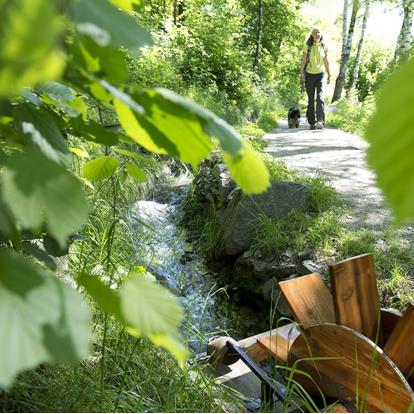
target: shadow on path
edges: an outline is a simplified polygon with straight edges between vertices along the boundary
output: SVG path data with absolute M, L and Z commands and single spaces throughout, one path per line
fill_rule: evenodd
M 333 186 L 344 198 L 352 210 L 352 217 L 349 217 L 349 224 L 354 228 L 368 228 L 374 230 L 384 229 L 390 222 L 391 217 L 390 211 L 385 205 L 381 192 L 376 185 L 374 173 L 368 166 L 365 160 L 365 152 L 368 144 L 358 136 L 335 129 L 327 128 L 323 130 L 310 131 L 302 118 L 300 129 L 288 129 L 286 121 L 282 121 L 281 126 L 265 136 L 266 150 L 269 154 L 283 161 L 291 168 L 308 175 L 322 174 L 330 181 Z

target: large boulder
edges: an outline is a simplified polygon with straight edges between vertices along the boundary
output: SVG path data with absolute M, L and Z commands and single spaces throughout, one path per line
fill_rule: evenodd
M 229 203 L 222 225 L 221 236 L 217 246 L 216 253 L 218 257 L 237 256 L 249 249 L 254 239 L 256 226 L 260 223 L 260 216 L 265 216 L 276 219 L 287 216 L 294 209 L 304 211 L 308 211 L 310 207 L 310 190 L 309 186 L 303 184 L 292 182 L 274 182 L 266 192 L 258 195 L 248 196 L 240 192 L 233 196 Z

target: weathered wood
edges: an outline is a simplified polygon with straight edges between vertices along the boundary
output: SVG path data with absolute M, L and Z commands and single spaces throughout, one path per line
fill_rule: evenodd
M 346 326 L 352 328 L 375 341 L 379 334 L 378 325 L 380 310 L 380 302 L 377 287 L 374 259 L 372 254 L 366 254 L 342 261 L 329 266 L 336 319 L 336 324 Z
M 291 347 L 294 341 L 300 334 L 300 332 L 295 325 L 296 324 L 290 323 L 292 324 L 285 325 L 275 330 L 273 334 L 269 335 L 262 336 L 257 339 L 257 344 L 265 349 L 267 353 L 274 357 L 277 361 L 281 363 L 286 364 L 288 360 L 288 354 Z
M 313 273 L 308 275 L 285 281 L 279 282 L 279 286 L 284 297 L 297 321 L 305 328 L 318 324 L 326 322 L 335 322 L 335 316 L 332 296 L 321 277 L 319 273 Z
M 402 318 L 400 318 L 396 326 L 384 347 L 384 351 L 398 367 L 404 376 L 411 374 L 414 366 L 414 303 L 409 303 L 403 314 Z
M 281 327 L 252 336 L 238 341 L 239 344 L 247 354 L 251 358 L 256 362 L 259 362 L 267 359 L 271 357 L 270 351 L 263 346 L 257 341 L 262 338 L 268 338 L 277 335 L 279 335 L 287 330 L 289 331 L 294 329 L 294 323 L 290 323 Z
M 322 324 L 305 329 L 303 333 L 295 339 L 289 353 L 289 365 L 310 374 L 325 396 L 351 402 L 357 409 L 359 413 L 365 411 L 372 412 L 407 412 L 410 405 L 414 400 L 414 393 L 401 373 L 389 358 L 373 342 L 354 330 L 347 327 L 333 324 Z M 318 396 L 315 386 L 311 387 L 304 376 L 298 374 L 293 377 L 304 385 L 307 391 Z
M 386 344 L 391 334 L 401 318 L 403 314 L 399 310 L 393 309 L 387 309 L 381 308 L 381 330 L 383 339 L 383 343 Z

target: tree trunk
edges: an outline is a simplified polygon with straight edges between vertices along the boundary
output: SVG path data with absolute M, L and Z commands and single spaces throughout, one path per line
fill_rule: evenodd
M 343 14 L 342 35 L 342 41 L 341 56 L 343 56 L 346 48 L 348 32 L 349 12 L 349 0 L 344 0 Z
M 182 15 L 184 11 L 184 7 L 183 2 L 182 0 L 173 0 L 173 21 L 175 26 L 177 26 L 180 16 Z
M 413 16 L 414 0 L 403 0 L 403 11 L 404 15 L 401 30 L 399 34 L 396 48 L 394 56 L 394 61 L 397 62 L 405 59 L 410 49 L 412 40 L 412 36 L 411 31 L 413 20 Z
M 355 26 L 357 14 L 360 4 L 360 0 L 353 0 L 352 5 L 352 11 L 351 15 L 349 28 L 347 36 L 347 40 L 344 52 L 341 57 L 340 67 L 338 76 L 336 80 L 332 102 L 334 102 L 340 99 L 345 82 L 346 73 L 348 66 L 352 45 L 352 43 Z
M 263 35 L 263 0 L 258 0 L 258 26 L 256 38 L 256 45 L 255 56 L 253 66 L 253 71 L 256 72 L 260 61 L 262 37 Z
M 365 9 L 361 29 L 361 34 L 358 45 L 357 52 L 352 74 L 351 83 L 346 96 L 349 96 L 350 92 L 355 88 L 358 78 L 359 74 L 359 68 L 361 60 L 362 52 L 366 29 L 369 12 L 370 4 L 369 0 L 366 0 L 365 5 Z

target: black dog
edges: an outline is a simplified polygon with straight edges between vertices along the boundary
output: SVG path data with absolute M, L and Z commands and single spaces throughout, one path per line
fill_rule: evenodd
M 288 112 L 288 124 L 289 128 L 297 128 L 299 127 L 300 117 L 301 116 L 300 113 L 299 108 L 295 106 L 295 107 L 290 108 Z

